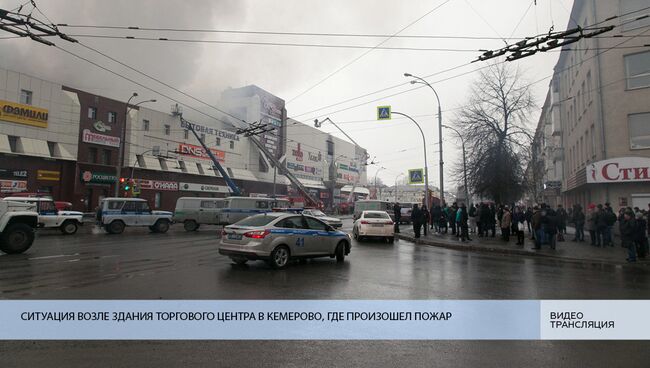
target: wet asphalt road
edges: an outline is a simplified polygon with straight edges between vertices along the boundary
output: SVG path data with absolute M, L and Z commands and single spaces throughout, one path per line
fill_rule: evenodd
M 217 228 L 206 228 L 194 233 L 185 233 L 179 225 L 166 234 L 152 234 L 142 229 L 129 229 L 122 235 L 91 234 L 88 228 L 74 236 L 62 236 L 55 232 L 42 232 L 28 253 L 16 256 L 0 255 L 0 298 L 5 299 L 541 299 L 650 299 L 650 269 L 499 255 L 468 253 L 425 246 L 399 241 L 394 244 L 375 242 L 354 243 L 351 254 L 342 265 L 329 258 L 313 260 L 305 264 L 293 264 L 286 270 L 274 271 L 262 262 L 253 262 L 244 267 L 231 265 L 229 258 L 217 255 Z M 650 357 L 650 342 L 471 342 L 437 341 L 372 342 L 366 341 L 337 342 L 333 341 L 315 342 L 285 341 L 249 342 L 210 341 L 202 342 L 0 342 L 1 366 L 86 366 L 89 361 L 99 359 L 94 366 L 152 366 L 161 367 L 185 365 L 205 366 L 320 366 L 324 360 L 331 366 L 454 366 L 613 366 L 646 367 Z M 346 221 L 344 229 L 351 229 L 351 221 Z

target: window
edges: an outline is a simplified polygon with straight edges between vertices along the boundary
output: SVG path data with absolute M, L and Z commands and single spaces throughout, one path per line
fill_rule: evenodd
M 52 157 L 56 157 L 55 152 L 55 146 L 56 144 L 57 143 L 48 141 L 47 143 L 50 156 Z
M 203 208 L 215 208 L 215 202 L 213 201 L 201 201 L 200 203 L 200 207 Z
M 31 105 L 32 103 L 32 91 L 26 90 L 22 90 L 21 88 L 20 99 L 20 103 L 22 104 Z
M 102 151 L 102 155 L 101 162 L 103 165 L 110 165 L 111 163 L 111 151 L 107 149 L 103 149 Z
M 97 161 L 97 148 L 93 147 L 90 147 L 88 153 L 88 160 L 86 160 L 90 163 L 96 163 Z
M 122 209 L 123 212 L 134 212 L 137 210 L 136 203 L 135 201 L 126 201 L 123 206 Z
M 335 155 L 334 154 L 334 145 L 333 141 L 328 140 L 327 143 L 327 154 L 331 156 Z
M 305 217 L 305 219 L 308 225 L 309 229 L 321 231 L 327 231 L 328 225 L 318 220 L 309 217 Z
M 143 120 L 143 130 L 145 131 L 149 131 L 149 122 L 150 124 L 149 120 Z
M 187 173 L 187 167 L 185 162 L 181 160 L 178 161 L 179 167 L 180 168 L 182 172 Z
M 263 214 L 251 216 L 240 221 L 236 223 L 236 225 L 243 226 L 257 227 L 261 226 L 265 226 L 278 218 L 274 216 L 269 216 Z
M 184 138 L 186 141 L 189 137 L 189 132 L 188 130 L 184 130 Z
M 596 140 L 595 127 L 596 126 L 592 125 L 590 131 L 591 129 L 591 153 L 592 157 L 595 157 L 596 155 Z
M 203 132 L 200 137 L 200 141 L 203 143 L 205 143 L 205 135 Z
M 301 229 L 305 228 L 305 227 L 300 216 L 293 216 L 295 217 L 290 217 L 280 221 L 275 225 L 275 227 L 284 228 L 290 228 Z
M 164 135 L 165 135 L 169 136 L 170 134 L 170 125 L 166 125 L 168 124 L 164 125 Z
M 216 146 L 220 146 L 221 145 L 221 141 L 219 137 L 217 137 L 216 140 Z
M 201 175 L 205 175 L 205 173 L 201 164 L 200 163 L 196 163 L 196 164 L 198 171 Z
M 627 88 L 632 89 L 650 87 L 650 51 L 646 52 L 625 56 L 625 63 L 627 83 Z
M 583 112 L 584 110 L 585 112 L 587 108 L 586 97 L 586 92 L 585 87 L 586 89 L 586 85 L 585 81 L 582 82 L 581 91 L 581 95 L 582 97 L 580 102 L 582 105 Z
M 117 114 L 114 112 L 108 112 L 108 123 L 116 123 L 117 119 Z
M 97 108 L 93 107 L 89 107 L 88 110 L 88 118 L 94 120 L 96 120 L 97 116 Z
M 230 141 L 230 149 L 234 149 L 234 141 Z
M 593 90 L 592 83 L 592 78 L 591 71 L 588 71 L 587 74 L 586 78 L 587 80 L 587 89 L 588 99 L 588 103 L 591 104 L 592 100 L 592 88 Z
M 167 162 L 164 158 L 160 158 L 159 156 L 158 160 L 162 170 L 164 171 L 168 171 L 169 170 L 168 167 Z
M 579 113 L 580 118 L 583 110 L 581 109 L 582 97 L 582 92 L 580 91 L 579 90 L 576 98 L 577 100 L 576 106 L 577 104 L 577 109 Z M 583 86 L 584 88 L 584 83 Z
M 650 148 L 650 113 L 642 113 L 640 114 L 632 114 L 628 116 L 629 131 L 630 139 L 630 149 L 646 149 Z
M 124 201 L 111 201 L 109 202 L 108 203 L 108 210 L 118 210 L 122 208 L 125 203 Z
M 234 176 L 233 172 L 232 172 L 231 168 L 226 168 L 227 172 L 229 177 L 233 178 Z
M 154 198 L 154 208 L 160 208 L 161 206 L 162 197 L 162 193 L 158 192 L 156 192 Z
M 268 209 L 269 207 L 269 203 L 266 201 L 257 201 L 256 204 L 256 208 L 261 209 Z
M 135 208 L 137 212 L 142 213 L 147 213 L 151 212 L 151 210 L 147 202 L 146 201 L 143 201 L 139 202 L 135 202 Z
M 263 172 L 265 173 L 269 171 L 269 168 L 262 156 L 260 154 L 259 159 L 259 168 L 258 166 L 259 172 Z

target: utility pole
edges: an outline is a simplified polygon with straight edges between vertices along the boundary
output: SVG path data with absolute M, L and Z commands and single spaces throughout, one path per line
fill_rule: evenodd
M 400 112 L 392 111 L 392 114 L 402 115 L 410 120 L 417 126 L 421 133 L 423 141 L 424 155 L 424 159 L 425 193 L 425 203 L 428 208 L 429 206 L 429 188 L 428 183 L 429 179 L 428 174 L 428 167 L 426 149 L 427 149 L 425 136 L 419 124 L 412 118 L 410 116 Z

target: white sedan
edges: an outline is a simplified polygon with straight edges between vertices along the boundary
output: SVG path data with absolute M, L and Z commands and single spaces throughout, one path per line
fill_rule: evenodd
M 366 238 L 375 237 L 386 239 L 390 242 L 394 242 L 394 223 L 387 212 L 383 211 L 363 211 L 358 219 L 355 221 L 353 229 L 353 236 L 355 240 L 360 241 Z

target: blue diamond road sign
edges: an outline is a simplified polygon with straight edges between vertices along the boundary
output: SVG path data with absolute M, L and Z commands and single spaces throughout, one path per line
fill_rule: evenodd
M 391 106 L 378 106 L 377 109 L 377 120 L 391 120 Z
M 409 184 L 424 184 L 424 178 L 423 169 L 411 169 L 413 170 L 409 170 Z

